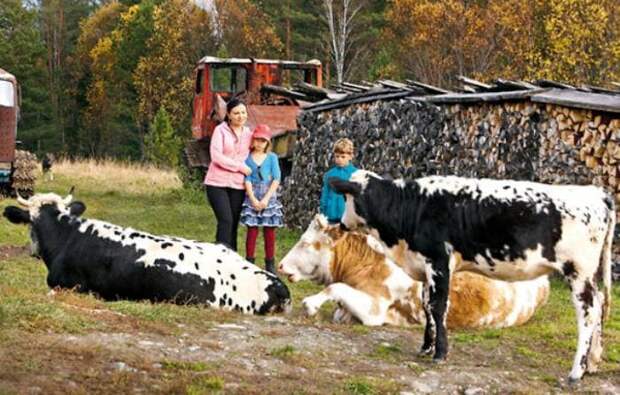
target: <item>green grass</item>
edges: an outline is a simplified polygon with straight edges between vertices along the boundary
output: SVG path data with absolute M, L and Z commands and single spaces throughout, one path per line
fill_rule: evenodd
M 48 298 L 47 294 L 49 290 L 45 281 L 47 273 L 45 266 L 27 257 L 19 256 L 3 262 L 0 266 L 0 330 L 12 330 L 17 329 L 29 331 L 51 330 L 57 332 L 78 333 L 97 328 L 97 322 L 78 311 L 66 305 L 60 300 Z M 86 300 L 90 298 L 96 303 L 92 296 L 80 294 L 79 298 Z
M 126 301 L 106 302 L 91 295 L 64 292 L 48 298 L 47 271 L 42 262 L 23 254 L 0 260 L 0 348 L 17 344 L 20 334 L 26 332 L 30 336 L 52 332 L 72 334 L 99 331 L 121 331 L 117 325 L 148 331 L 152 329 L 165 334 L 179 335 L 185 326 L 204 331 L 222 322 L 239 321 L 238 315 L 196 306 L 179 306 L 165 303 L 133 302 Z M 165 234 L 205 241 L 214 240 L 215 221 L 202 191 L 152 187 L 147 183 L 133 184 L 129 192 L 122 182 L 98 183 L 85 178 L 73 179 L 57 173 L 56 181 L 40 183 L 37 189 L 42 192 L 52 191 L 64 195 L 72 185 L 76 185 L 75 199 L 83 201 L 87 207 L 84 217 L 95 218 L 157 234 Z M 498 347 L 514 349 L 515 360 L 520 363 L 555 364 L 568 372 L 576 344 L 576 321 L 568 287 L 554 278 L 549 302 L 525 325 L 497 330 L 450 330 L 449 336 L 454 345 L 480 347 L 488 351 Z M 223 379 L 216 375 L 203 376 L 211 368 L 198 362 L 167 361 L 163 363 L 163 370 L 171 374 L 177 372 L 189 381 L 182 383 L 184 391 L 192 394 L 225 392 Z M 602 369 L 616 369 L 620 360 L 620 285 L 616 284 L 613 290 L 612 316 L 605 324 L 603 342 L 604 349 Z M 336 384 L 335 393 L 369 394 L 398 392 L 396 383 L 360 376 L 354 376 Z M 367 354 L 382 363 L 402 364 L 402 358 L 409 358 L 413 349 L 420 344 L 378 345 Z M 266 352 L 288 363 L 309 369 L 321 363 L 318 354 L 309 356 L 289 344 Z M 29 243 L 27 226 L 14 226 L 0 216 L 0 246 L 25 246 Z M 320 291 L 321 287 L 307 282 L 287 283 L 293 296 L 294 318 L 302 315 L 300 303 L 303 298 Z M 281 259 L 300 237 L 300 231 L 278 229 L 276 260 Z M 369 335 L 374 329 L 361 325 L 337 326 L 342 331 L 358 336 Z M 328 303 L 321 309 L 321 313 L 307 321 L 329 322 L 334 304 Z M 26 371 L 36 371 L 43 362 L 25 361 L 21 366 Z M 238 240 L 239 250 L 243 256 L 245 241 L 245 230 L 242 226 Z M 422 364 L 411 364 L 411 375 L 417 375 L 428 368 Z M 552 385 L 558 377 L 540 372 L 539 379 Z M 117 317 L 118 323 L 98 319 L 100 312 Z M 0 203 L 0 211 L 16 202 L 11 199 L 2 199 Z M 262 265 L 262 241 L 258 241 L 257 261 Z M 119 373 L 115 380 L 126 380 L 125 376 Z M 408 330 L 420 333 L 422 328 L 416 327 Z
M 358 395 L 368 395 L 377 394 L 377 391 L 371 383 L 367 379 L 363 378 L 355 378 L 349 380 L 344 383 L 344 388 L 348 393 Z
M 178 370 L 185 371 L 198 372 L 202 372 L 208 370 L 213 367 L 203 362 L 174 361 L 162 361 L 162 368 L 164 369 L 178 371 Z
M 377 346 L 376 346 L 374 350 L 369 355 L 371 358 L 389 361 L 395 361 L 399 360 L 402 354 L 401 346 L 394 344 L 383 343 Z
M 417 375 L 419 375 L 423 372 L 427 370 L 426 368 L 418 363 L 411 361 L 405 363 L 406 366 Z
M 371 332 L 372 328 L 373 327 L 366 326 L 362 324 L 356 323 L 349 328 L 351 332 L 352 332 L 359 335 L 365 335 Z
M 342 386 L 342 392 L 337 391 L 334 393 L 341 393 L 355 395 L 394 394 L 399 393 L 400 385 L 397 383 L 388 379 L 380 379 L 372 377 L 366 377 L 354 376 L 345 381 Z
M 222 378 L 215 376 L 211 376 L 207 377 L 201 377 L 197 379 L 191 384 L 187 387 L 186 394 L 189 395 L 199 395 L 208 394 L 221 393 L 224 388 L 224 381 Z
M 293 356 L 296 352 L 294 346 L 290 345 L 285 345 L 285 346 L 277 348 L 270 350 L 269 355 L 278 358 L 285 360 L 288 359 Z
M 107 306 L 110 310 L 145 321 L 156 322 L 164 322 L 171 325 L 183 323 L 193 323 L 200 324 L 201 329 L 205 330 L 209 328 L 209 324 L 202 321 L 207 311 L 204 307 L 192 305 L 190 306 L 181 306 L 169 303 L 153 303 L 146 301 L 141 302 L 129 301 L 120 301 L 116 302 L 108 302 Z

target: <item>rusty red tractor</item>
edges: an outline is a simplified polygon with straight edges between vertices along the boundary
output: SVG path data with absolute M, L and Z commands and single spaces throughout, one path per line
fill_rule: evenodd
M 190 169 L 197 170 L 196 178 L 200 177 L 209 164 L 209 140 L 215 126 L 223 120 L 226 112 L 226 102 L 234 97 L 239 97 L 246 103 L 248 112 L 248 125 L 251 129 L 258 124 L 268 124 L 273 132 L 273 150 L 279 157 L 282 171 L 285 176 L 290 172 L 295 141 L 296 119 L 303 106 L 326 97 L 326 92 L 321 89 L 322 81 L 322 66 L 319 60 L 303 62 L 246 58 L 219 58 L 207 56 L 199 61 L 195 71 L 195 90 L 193 102 L 192 139 L 185 146 L 185 156 Z M 294 83 L 296 90 L 290 88 Z
M 38 164 L 36 158 L 33 154 L 26 151 L 16 149 L 17 142 L 16 138 L 20 99 L 19 88 L 16 77 L 0 68 L 0 195 L 15 196 L 16 192 L 27 197 L 33 193 L 36 176 L 36 171 Z

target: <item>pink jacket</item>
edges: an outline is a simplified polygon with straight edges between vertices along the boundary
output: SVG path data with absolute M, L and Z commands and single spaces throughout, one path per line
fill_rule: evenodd
M 204 184 L 212 186 L 225 187 L 236 189 L 244 189 L 244 175 L 241 171 L 249 154 L 252 136 L 252 133 L 249 128 L 244 126 L 240 138 L 232 131 L 226 122 L 222 122 L 215 128 L 211 138 L 210 149 L 211 162 L 204 180 Z

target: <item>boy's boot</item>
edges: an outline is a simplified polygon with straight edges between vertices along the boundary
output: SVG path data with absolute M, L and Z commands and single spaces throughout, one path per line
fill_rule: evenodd
M 255 258 L 253 257 L 246 257 L 246 260 L 251 263 L 254 264 L 255 264 Z
M 275 267 L 275 259 L 273 258 L 269 259 L 265 259 L 265 270 L 273 274 L 276 274 Z

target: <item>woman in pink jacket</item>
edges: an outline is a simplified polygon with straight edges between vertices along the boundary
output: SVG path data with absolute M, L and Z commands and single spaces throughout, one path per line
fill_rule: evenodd
M 244 184 L 244 175 L 250 175 L 252 171 L 245 163 L 250 147 L 253 132 L 245 125 L 247 118 L 247 110 L 245 105 L 241 100 L 234 98 L 227 103 L 227 114 L 225 120 L 215 128 L 211 138 L 210 149 L 211 161 L 204 182 L 206 189 L 207 198 L 217 219 L 216 243 L 221 243 L 236 251 L 237 247 L 237 230 L 243 201 L 245 197 Z

